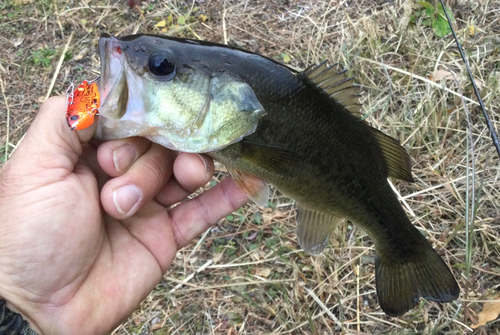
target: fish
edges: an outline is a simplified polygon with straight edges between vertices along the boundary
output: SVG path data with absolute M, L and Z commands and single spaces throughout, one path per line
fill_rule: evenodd
M 388 316 L 400 316 L 414 307 L 421 297 L 436 302 L 449 302 L 458 298 L 460 291 L 458 284 L 447 265 L 426 239 L 411 223 L 388 182 L 388 177 L 412 182 L 411 161 L 406 151 L 397 141 L 371 126 L 360 118 L 359 88 L 341 65 L 324 62 L 298 71 L 267 57 L 246 50 L 211 42 L 155 35 L 133 35 L 119 38 L 104 34 L 99 41 L 101 64 L 101 104 L 97 138 L 106 140 L 132 136 L 143 136 L 174 150 L 207 154 L 227 167 L 233 180 L 258 204 L 266 204 L 268 195 L 267 182 L 295 201 L 297 209 L 297 241 L 307 254 L 318 255 L 324 250 L 336 225 L 347 219 L 361 227 L 375 243 L 375 262 L 376 290 L 380 307 Z
M 98 86 L 96 82 L 99 78 L 92 81 L 88 81 L 84 80 L 75 90 L 73 84 L 71 84 L 66 93 L 67 97 L 67 101 L 66 120 L 71 130 L 81 130 L 86 128 L 93 124 L 95 115 L 97 115 L 100 104 L 100 95 L 98 90 Z

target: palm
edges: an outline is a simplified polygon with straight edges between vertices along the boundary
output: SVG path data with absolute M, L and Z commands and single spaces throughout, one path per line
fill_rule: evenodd
M 146 205 L 134 216 L 122 221 L 113 219 L 101 209 L 97 178 L 103 181 L 106 177 L 102 171 L 93 171 L 87 164 L 80 162 L 75 167 L 74 172 L 65 172 L 58 167 L 46 170 L 38 175 L 39 183 L 34 183 L 37 187 L 29 191 L 29 185 L 23 185 L 27 190 L 16 207 L 27 209 L 34 214 L 20 223 L 24 228 L 15 245 L 23 245 L 34 251 L 23 250 L 18 260 L 13 263 L 18 266 L 12 271 L 23 275 L 13 277 L 17 286 L 30 289 L 22 293 L 24 299 L 52 306 L 63 306 L 61 318 L 74 316 L 64 314 L 82 305 L 92 305 L 92 298 L 98 306 L 104 298 L 113 302 L 113 306 L 107 308 L 107 314 L 101 314 L 103 318 L 96 324 L 107 330 L 114 325 L 108 322 L 116 322 L 127 315 L 132 311 L 122 308 L 128 300 L 133 300 L 136 306 L 160 278 L 167 265 L 162 269 L 147 245 L 147 236 L 150 232 L 157 236 L 159 228 L 168 220 L 167 213 L 162 206 L 153 201 Z M 171 260 L 177 249 L 174 239 L 163 247 Z M 42 189 L 38 188 L 43 181 L 48 182 Z M 88 152 L 89 158 L 96 153 Z M 25 264 L 32 264 L 27 269 Z
M 67 132 L 66 125 L 46 130 L 37 117 L 32 128 L 39 128 L 39 132 L 30 131 L 14 156 L 5 167 L 0 184 L 0 227 L 3 233 L 0 237 L 0 295 L 22 312 L 38 329 L 50 334 L 107 333 L 130 313 L 153 288 L 170 265 L 178 249 L 182 247 L 221 217 L 241 206 L 247 199 L 227 180 L 195 200 L 186 202 L 167 213 L 165 208 L 179 201 L 210 178 L 213 171 L 192 155 L 179 155 L 176 159 L 174 153 L 157 145 L 151 145 L 143 139 L 130 139 L 104 143 L 98 150 L 74 134 Z M 114 190 L 133 183 L 142 191 L 141 199 L 129 214 L 120 214 L 114 203 Z M 124 143 L 136 148 L 139 155 L 128 168 L 121 172 L 115 170 L 111 153 Z M 44 138 L 47 144 L 40 149 L 38 136 Z M 179 161 L 185 162 L 180 170 L 175 167 Z M 91 134 L 82 132 L 80 136 L 90 138 Z M 64 100 L 57 101 L 61 106 Z

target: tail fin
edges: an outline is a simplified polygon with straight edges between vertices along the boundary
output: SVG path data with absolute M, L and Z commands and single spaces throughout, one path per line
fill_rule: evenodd
M 397 262 L 394 257 L 387 257 L 377 256 L 375 261 L 376 271 L 376 287 L 380 306 L 385 313 L 390 316 L 398 316 L 405 313 L 416 305 L 420 297 L 437 302 L 448 302 L 456 299 L 459 295 L 459 287 L 450 270 L 441 258 L 424 238 L 425 242 L 417 253 L 408 259 Z

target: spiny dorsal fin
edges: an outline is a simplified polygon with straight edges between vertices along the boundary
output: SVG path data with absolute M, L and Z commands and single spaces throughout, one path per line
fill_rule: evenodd
M 232 178 L 235 183 L 256 205 L 260 207 L 266 207 L 268 203 L 269 199 L 270 190 L 268 184 L 263 180 L 252 175 L 230 168 L 228 170 Z
M 374 128 L 370 128 L 381 149 L 389 170 L 389 176 L 406 181 L 413 182 L 411 171 L 411 164 L 410 157 L 404 148 L 394 139 Z
M 297 220 L 297 237 L 299 245 L 303 248 L 306 253 L 313 255 L 317 255 L 321 253 L 330 239 L 331 234 L 336 225 L 340 223 L 343 219 L 333 215 L 309 209 L 299 205 L 297 211 L 298 211 Z
M 304 77 L 323 90 L 332 98 L 342 105 L 356 117 L 361 117 L 361 105 L 359 102 L 359 86 L 354 85 L 354 77 L 347 77 L 347 70 L 339 62 L 329 66 L 328 65 L 326 60 L 317 66 L 312 66 L 306 69 L 303 73 Z
M 306 77 L 315 77 L 327 68 L 327 60 L 325 60 L 317 66 L 313 64 L 314 65 L 309 66 L 303 73 Z

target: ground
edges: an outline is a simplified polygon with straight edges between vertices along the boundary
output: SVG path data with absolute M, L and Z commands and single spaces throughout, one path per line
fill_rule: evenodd
M 64 94 L 70 82 L 96 78 L 99 72 L 98 37 L 104 32 L 122 36 L 137 33 L 161 33 L 225 43 L 254 51 L 285 63 L 299 70 L 326 59 L 346 64 L 362 88 L 365 119 L 372 125 L 399 140 L 411 156 L 415 183 L 393 181 L 411 221 L 428 239 L 452 269 L 461 287 L 460 299 L 447 305 L 423 301 L 413 310 L 400 318 L 388 318 L 379 308 L 375 292 L 373 244 L 363 231 L 350 223 L 337 227 L 330 245 L 322 255 L 313 258 L 299 250 L 295 233 L 295 209 L 291 200 L 274 191 L 267 208 L 248 205 L 229 216 L 181 251 L 159 285 L 113 334 L 465 334 L 499 334 L 499 319 L 472 330 L 485 301 L 499 298 L 500 267 L 499 160 L 455 43 L 433 4 L 410 1 L 321 1 L 254 0 L 172 1 L 49 1 L 0 1 L 0 77 L 2 93 L 0 101 L 0 162 L 4 162 L 20 142 L 46 95 Z M 500 0 L 458 0 L 446 2 L 455 18 L 454 27 L 467 55 L 475 79 L 494 127 L 500 129 Z M 220 166 L 212 184 L 225 176 L 224 168 Z M 467 218 L 471 205 L 476 204 L 474 220 Z M 476 175 L 474 182 L 467 183 L 467 173 Z M 462 91 L 467 99 L 459 99 Z

